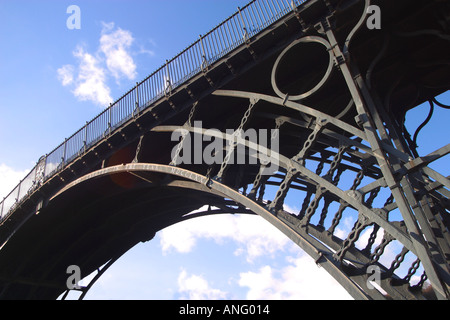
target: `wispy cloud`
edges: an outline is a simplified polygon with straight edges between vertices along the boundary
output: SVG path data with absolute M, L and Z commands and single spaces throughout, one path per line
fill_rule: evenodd
M 352 299 L 345 289 L 338 284 L 325 270 L 319 268 L 310 257 L 300 253 L 297 257 L 287 257 L 288 264 L 280 269 L 275 269 L 268 265 L 263 266 L 257 271 L 252 271 L 240 273 L 239 278 L 239 285 L 248 289 L 246 298 L 252 300 L 308 300 L 312 299 L 316 300 L 347 299 Z
M 100 40 L 100 49 L 106 58 L 106 65 L 108 69 L 117 81 L 124 76 L 131 80 L 135 79 L 137 75 L 135 63 L 129 52 L 130 48 L 134 41 L 133 35 L 129 31 L 118 28 L 114 31 L 114 23 L 103 23 L 103 28 Z
M 78 68 L 79 72 L 76 82 L 76 86 L 73 92 L 76 97 L 83 101 L 89 100 L 104 106 L 112 102 L 111 91 L 106 82 L 106 78 L 105 69 L 101 67 L 101 62 L 98 58 L 87 52 L 82 47 L 78 47 L 74 54 L 75 57 L 79 59 L 79 64 Z
M 74 67 L 73 66 L 68 64 L 69 65 L 65 65 L 57 70 L 58 76 L 58 78 L 61 82 L 64 87 L 73 83 L 74 69 Z
M 3 197 L 7 196 L 18 184 L 29 172 L 29 170 L 20 171 L 8 166 L 4 163 L 0 163 L 0 200 L 3 200 Z
M 167 255 L 173 250 L 179 253 L 190 253 L 200 241 L 211 240 L 219 244 L 233 243 L 237 248 L 233 254 L 244 256 L 248 264 L 259 269 L 240 273 L 234 281 L 242 288 L 247 288 L 246 299 L 351 299 L 350 295 L 324 270 L 318 267 L 310 257 L 305 254 L 284 235 L 272 225 L 260 217 L 245 215 L 223 215 L 219 216 L 207 216 L 186 221 L 182 223 L 170 226 L 159 233 L 160 243 L 163 254 Z M 193 299 L 198 298 L 205 299 L 214 292 L 206 278 L 202 276 L 188 275 L 186 271 L 179 274 L 178 282 L 179 290 L 183 298 Z M 268 261 L 267 258 L 275 258 L 281 252 L 289 253 L 284 263 L 278 262 L 276 268 L 270 264 L 259 265 L 263 261 Z M 218 289 L 213 289 L 218 290 L 216 297 L 227 296 L 225 292 Z
M 187 271 L 183 269 L 180 273 L 178 277 L 178 290 L 181 295 L 181 299 L 196 300 L 214 300 L 225 299 L 228 297 L 228 293 L 219 289 L 212 288 L 208 282 L 205 278 L 199 275 L 191 274 L 193 275 L 188 275 Z
M 99 38 L 99 44 L 98 49 L 94 52 L 89 52 L 79 44 L 72 54 L 77 61 L 77 65 L 67 64 L 57 69 L 57 75 L 59 80 L 63 86 L 70 86 L 75 97 L 83 101 L 90 101 L 98 105 L 105 107 L 109 105 L 114 100 L 111 96 L 111 89 L 108 83 L 110 77 L 114 78 L 117 84 L 122 79 L 133 80 L 137 77 L 136 64 L 132 56 L 132 52 L 131 48 L 135 40 L 131 32 L 117 27 L 112 23 L 104 23 Z
M 258 257 L 263 255 L 267 256 L 281 250 L 285 250 L 291 241 L 283 234 L 272 225 L 258 216 L 238 215 L 240 216 L 225 215 L 221 216 L 209 216 L 198 219 L 194 219 L 186 221 L 181 224 L 173 225 L 165 229 L 160 232 L 160 243 L 164 254 L 169 252 L 173 249 L 181 253 L 188 253 L 193 249 L 198 240 L 203 239 L 209 239 L 219 243 L 223 243 L 229 240 L 233 241 L 239 245 L 234 255 L 245 255 L 246 260 L 251 263 Z M 253 228 L 247 228 L 250 224 Z

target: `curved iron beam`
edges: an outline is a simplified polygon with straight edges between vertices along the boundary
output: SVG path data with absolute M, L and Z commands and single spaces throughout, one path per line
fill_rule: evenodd
M 429 101 L 429 112 L 426 118 L 419 126 L 416 130 L 413 136 L 413 140 L 412 141 L 415 148 L 417 148 L 418 147 L 417 142 L 418 135 L 419 133 L 425 126 L 430 121 L 434 111 L 434 106 L 432 102 L 433 101 Z
M 315 185 L 319 185 L 346 202 L 372 221 L 376 223 L 393 236 L 412 252 L 416 252 L 412 245 L 410 237 L 397 227 L 390 223 L 375 210 L 367 207 L 360 199 L 357 191 L 346 191 L 342 190 L 329 181 L 320 176 L 298 163 L 282 155 L 269 150 L 250 141 L 242 139 L 238 139 L 237 142 L 244 145 L 249 148 L 259 151 L 268 157 L 276 159 L 281 166 L 287 170 L 291 168 L 302 174 L 307 179 L 314 183 Z M 162 131 L 187 130 L 195 133 L 204 134 L 210 134 L 217 137 L 231 141 L 235 138 L 231 135 L 214 131 L 209 131 L 203 128 L 176 126 L 161 126 L 153 129 L 157 131 Z
M 310 107 L 306 106 L 306 105 L 291 101 L 284 101 L 281 98 L 268 95 L 251 92 L 238 91 L 234 90 L 217 90 L 212 93 L 214 95 L 248 99 L 255 98 L 262 100 L 284 107 L 290 108 L 307 114 L 316 118 L 324 119 L 354 136 L 356 136 L 367 141 L 365 133 L 361 130 L 352 126 L 345 122 L 327 114 Z
M 260 204 L 235 190 L 217 181 L 208 178 L 200 174 L 184 169 L 167 165 L 156 164 L 130 163 L 106 168 L 93 172 L 70 183 L 55 196 L 62 196 L 64 192 L 77 185 L 102 176 L 119 173 L 140 172 L 155 172 L 162 173 L 186 179 L 196 183 L 199 189 L 204 190 L 203 186 L 207 186 L 212 191 L 218 192 L 224 198 L 230 199 L 242 205 L 263 218 L 273 225 L 287 236 L 298 245 L 332 276 L 356 299 L 371 299 L 361 288 L 362 279 L 356 283 L 350 279 L 343 271 L 333 257 L 333 251 L 312 237 L 308 239 L 292 228 L 287 222 L 273 214 L 267 209 Z
M 360 18 L 360 19 L 348 35 L 345 41 L 343 49 L 343 54 L 348 57 L 349 53 L 349 48 L 352 40 L 357 31 L 359 30 L 365 21 L 368 13 L 367 10 L 369 8 L 370 4 L 370 0 L 365 0 L 364 10 Z
M 315 36 L 306 36 L 302 38 L 293 42 L 287 47 L 283 51 L 278 57 L 273 66 L 271 76 L 271 81 L 272 87 L 277 95 L 285 100 L 298 101 L 303 99 L 309 96 L 317 91 L 328 79 L 334 67 L 332 50 L 330 45 L 328 41 L 323 38 Z M 279 64 L 282 59 L 287 52 L 295 46 L 301 43 L 318 43 L 323 45 L 326 49 L 329 55 L 328 67 L 323 77 L 313 88 L 308 91 L 301 94 L 294 95 L 290 95 L 287 93 L 283 93 L 278 87 L 276 81 L 276 72 Z

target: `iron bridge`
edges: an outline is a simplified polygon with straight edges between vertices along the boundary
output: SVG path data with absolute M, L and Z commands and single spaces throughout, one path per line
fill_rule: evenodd
M 435 98 L 450 89 L 450 2 L 438 0 L 417 1 L 407 0 L 255 0 L 246 5 L 138 84 L 51 152 L 41 158 L 33 169 L 0 204 L 0 298 L 5 299 L 54 299 L 68 293 L 66 272 L 69 265 L 78 265 L 85 275 L 98 270 L 98 274 L 82 292 L 81 299 L 97 279 L 121 256 L 139 242 L 151 240 L 158 231 L 173 224 L 205 215 L 228 213 L 257 214 L 273 224 L 310 256 L 356 299 L 449 299 L 450 272 L 450 223 L 450 178 L 428 167 L 430 163 L 449 154 L 449 143 L 429 155 L 418 155 L 416 143 L 417 134 L 411 135 L 405 127 L 405 114 L 425 102 L 432 108 L 450 108 Z M 191 150 L 212 155 L 223 154 L 222 162 L 188 161 L 188 139 L 201 141 Z M 266 143 L 227 133 L 228 128 L 242 133 L 251 129 L 269 132 Z M 346 217 L 354 222 L 353 228 L 344 234 L 339 231 Z M 373 27 L 374 9 L 380 9 L 380 28 Z M 377 286 L 368 286 L 373 275 L 370 270 L 379 270 Z M 226 141 L 212 153 L 208 141 Z M 300 210 L 294 212 L 285 202 L 292 199 Z M 396 249 L 395 256 L 384 254 L 388 245 Z M 241 154 L 255 161 L 234 162 Z M 366 240 L 360 236 L 363 232 L 371 234 Z M 180 133 L 176 142 L 173 133 Z

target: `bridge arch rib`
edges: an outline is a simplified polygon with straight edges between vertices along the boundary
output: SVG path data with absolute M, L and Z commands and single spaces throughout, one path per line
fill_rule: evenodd
M 86 276 L 106 263 L 113 262 L 138 242 L 151 240 L 158 231 L 173 224 L 207 214 L 235 213 L 244 214 L 257 214 L 267 220 L 297 244 L 321 266 L 331 274 L 356 298 L 368 298 L 358 284 L 349 279 L 330 257 L 334 253 L 325 246 L 311 243 L 313 238 L 307 239 L 296 231 L 284 221 L 274 215 L 263 205 L 241 193 L 219 182 L 192 171 L 167 165 L 142 163 L 131 163 L 97 170 L 71 182 L 51 198 L 45 212 L 33 222 L 18 231 L 17 236 L 12 239 L 16 247 L 22 245 L 22 252 L 28 257 L 16 266 L 16 273 L 22 275 L 15 279 L 16 283 L 4 287 L 2 294 L 10 298 L 16 294 L 23 296 L 25 291 L 28 298 L 36 296 L 57 298 L 66 290 L 67 266 L 77 264 Z M 196 214 L 189 213 L 205 205 L 217 207 L 220 209 Z M 139 180 L 130 191 L 122 187 L 128 177 Z M 30 278 L 42 280 L 30 282 L 23 274 L 29 274 Z M 168 205 L 159 207 L 163 201 Z M 36 272 L 40 277 L 30 275 Z M 47 239 L 43 239 L 42 234 L 46 234 Z M 119 203 L 128 203 L 125 207 Z M 62 249 L 57 252 L 56 246 Z M 33 235 L 29 229 L 35 230 Z
M 51 201 L 64 201 L 65 193 L 70 193 L 74 189 L 82 188 L 86 184 L 98 179 L 109 178 L 115 175 L 127 174 L 142 180 L 143 184 L 153 185 L 158 188 L 179 188 L 198 191 L 213 196 L 209 197 L 202 196 L 203 204 L 199 203 L 195 205 L 180 205 L 174 210 L 186 213 L 171 217 L 167 214 L 159 213 L 161 221 L 157 223 L 152 219 L 152 224 L 162 228 L 190 219 L 205 215 L 226 213 L 257 214 L 269 222 L 297 244 L 321 266 L 327 270 L 344 288 L 356 298 L 361 299 L 369 298 L 360 287 L 363 283 L 352 282 L 336 264 L 331 257 L 333 253 L 330 249 L 323 245 L 319 247 L 317 242 L 313 244 L 305 236 L 300 234 L 280 218 L 274 215 L 263 205 L 241 193 L 215 180 L 189 170 L 166 165 L 142 163 L 132 163 L 102 169 L 89 174 L 78 179 L 69 184 L 54 196 Z M 217 206 L 219 210 L 190 214 L 190 210 L 201 205 Z M 162 174 L 167 176 L 162 181 L 154 182 L 155 176 L 151 174 Z M 151 220 L 145 217 L 135 222 L 136 226 L 142 224 L 146 225 L 145 220 Z M 157 230 L 153 230 L 147 240 L 153 237 Z M 173 201 L 173 197 L 166 200 Z

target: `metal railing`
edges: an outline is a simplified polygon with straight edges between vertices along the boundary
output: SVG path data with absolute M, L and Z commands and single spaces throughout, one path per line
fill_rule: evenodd
M 106 137 L 137 113 L 147 108 L 189 79 L 205 70 L 210 64 L 214 63 L 264 29 L 308 0 L 253 0 L 234 14 L 184 50 L 142 81 L 97 116 L 48 154 L 42 157 L 31 171 L 0 203 L 0 222 L 4 219 L 22 200 L 74 159 L 81 155 L 97 142 Z

